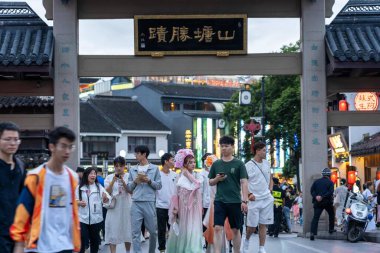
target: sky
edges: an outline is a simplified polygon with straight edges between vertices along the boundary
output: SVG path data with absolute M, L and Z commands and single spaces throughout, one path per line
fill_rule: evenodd
M 134 55 L 133 25 L 133 20 L 79 20 L 79 54 L 86 55 Z M 297 41 L 300 37 L 300 23 L 299 19 L 249 19 L 248 24 L 248 53 L 262 53 L 279 52 L 281 47 Z M 32 9 L 42 18 L 46 21 L 45 14 L 45 10 L 42 4 L 42 0 L 9 0 L 7 1 L 27 2 Z M 334 18 L 349 0 L 336 0 L 333 9 L 334 14 L 332 18 L 326 20 L 327 25 Z M 52 21 L 47 23 L 52 26 Z

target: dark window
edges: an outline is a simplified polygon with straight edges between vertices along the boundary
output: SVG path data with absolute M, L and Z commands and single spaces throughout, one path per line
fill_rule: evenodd
M 194 103 L 185 103 L 184 106 L 184 110 L 196 110 L 196 107 Z
M 164 102 L 163 105 L 163 111 L 176 111 L 180 110 L 180 104 L 172 102 Z
M 91 158 L 91 153 L 94 152 L 109 152 L 109 157 L 115 157 L 116 149 L 116 142 L 115 137 L 103 137 L 91 136 L 87 136 L 82 138 L 83 146 L 83 157 L 86 158 Z
M 148 147 L 150 151 L 150 153 L 156 153 L 156 138 L 154 137 L 128 137 L 128 153 L 134 153 L 135 147 L 139 145 L 144 145 Z

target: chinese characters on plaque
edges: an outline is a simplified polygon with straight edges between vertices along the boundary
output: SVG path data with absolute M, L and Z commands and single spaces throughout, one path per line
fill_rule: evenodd
M 135 16 L 135 55 L 150 55 L 153 53 L 162 53 L 162 55 L 215 54 L 219 52 L 228 52 L 228 54 L 247 54 L 247 48 L 246 44 L 247 36 L 247 15 L 183 15 L 179 16 L 169 15 L 159 16 Z

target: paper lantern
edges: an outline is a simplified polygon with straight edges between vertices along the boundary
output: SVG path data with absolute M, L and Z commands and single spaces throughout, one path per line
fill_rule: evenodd
M 333 171 L 331 174 L 330 179 L 334 184 L 336 184 L 338 177 L 337 171 Z
M 380 171 L 379 169 L 376 173 L 376 180 L 380 180 Z
M 348 111 L 348 104 L 346 100 L 340 100 L 339 103 L 339 111 Z
M 356 181 L 356 175 L 355 171 L 348 171 L 348 180 L 347 178 L 348 183 L 353 185 Z

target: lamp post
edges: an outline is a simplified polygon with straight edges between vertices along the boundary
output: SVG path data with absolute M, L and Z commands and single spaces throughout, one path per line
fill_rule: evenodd
M 265 82 L 265 78 L 263 75 L 261 82 L 261 89 L 262 111 L 262 136 L 264 139 L 265 133 L 265 127 L 266 123 L 265 118 L 265 91 L 264 86 Z

